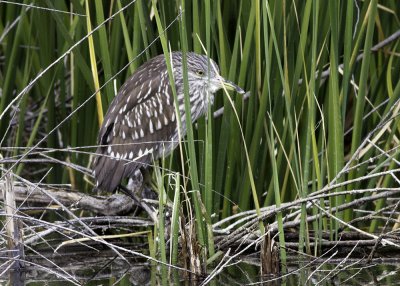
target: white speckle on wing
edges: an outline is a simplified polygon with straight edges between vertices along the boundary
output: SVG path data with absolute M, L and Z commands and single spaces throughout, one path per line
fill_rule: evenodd
M 151 93 L 152 89 L 150 86 L 145 96 L 146 99 Z
M 133 159 L 133 155 L 134 157 L 132 150 L 129 154 L 129 159 Z
M 153 152 L 153 148 L 147 149 L 149 148 L 146 148 L 144 154 L 148 154 Z
M 140 137 L 144 137 L 144 133 L 143 129 L 140 129 Z
M 157 92 L 159 93 L 161 90 L 162 84 L 163 86 L 164 77 L 161 77 L 160 83 L 158 87 Z
M 163 107 L 162 101 L 161 99 L 161 95 L 159 92 L 156 97 L 157 97 L 158 105 L 159 109 L 159 113 L 162 113 Z
M 156 126 L 156 130 L 160 130 L 162 127 L 160 120 L 158 118 Z
M 132 122 L 131 122 L 129 117 L 126 118 L 126 119 L 128 127 L 132 128 L 133 127 Z
M 141 88 L 139 92 L 137 95 L 138 102 L 139 104 L 142 100 L 141 96 L 142 90 Z
M 154 132 L 153 124 L 151 120 L 149 120 L 149 129 L 151 134 L 155 133 Z
M 168 88 L 167 87 L 164 89 L 164 93 L 167 100 L 167 104 L 170 105 L 171 105 L 171 102 L 170 97 L 168 92 Z

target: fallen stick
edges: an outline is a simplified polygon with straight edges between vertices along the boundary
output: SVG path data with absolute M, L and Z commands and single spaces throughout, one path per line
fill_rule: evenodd
M 104 215 L 115 215 L 123 213 L 127 213 L 133 210 L 137 206 L 133 200 L 126 195 L 118 194 L 113 194 L 109 196 L 95 196 L 68 190 L 56 190 L 48 188 L 45 189 L 47 193 L 51 194 L 51 197 L 41 191 L 41 188 L 37 187 L 28 187 L 15 184 L 13 187 L 14 196 L 16 201 L 28 201 L 31 203 L 36 203 L 49 204 L 53 202 L 52 197 L 56 199 L 65 205 L 74 207 Z M 0 200 L 4 200 L 4 194 L 1 194 Z M 1 185 L 5 181 L 0 181 Z

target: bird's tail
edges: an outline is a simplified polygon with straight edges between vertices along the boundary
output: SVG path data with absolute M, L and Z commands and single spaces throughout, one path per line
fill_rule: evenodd
M 96 152 L 96 157 L 93 162 L 92 169 L 93 167 L 93 175 L 95 179 L 96 189 L 109 192 L 113 192 L 118 186 L 124 176 L 125 169 L 124 164 L 117 160 L 109 157 L 106 153 L 106 148 L 102 147 L 99 147 Z

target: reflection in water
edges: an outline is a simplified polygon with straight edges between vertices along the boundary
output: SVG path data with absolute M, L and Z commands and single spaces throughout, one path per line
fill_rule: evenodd
M 17 271 L 7 272 L 4 266 L 7 262 L 5 257 L 0 257 L 2 266 L 0 285 L 7 281 L 12 285 L 35 285 L 45 283 L 52 285 L 127 285 L 201 285 L 202 279 L 187 280 L 181 278 L 186 276 L 178 270 L 170 269 L 168 278 L 162 277 L 161 266 L 152 266 L 148 262 L 139 260 L 135 257 L 126 256 L 124 260 L 111 251 L 104 249 L 84 254 L 72 251 L 68 253 L 48 253 L 46 257 L 27 255 L 26 267 L 24 271 Z M 320 260 L 312 262 L 302 260 L 297 257 L 289 257 L 287 267 L 289 273 L 276 277 L 272 276 L 266 277 L 260 277 L 259 272 L 260 266 L 257 256 L 247 256 L 226 268 L 212 280 L 215 285 L 240 285 L 256 283 L 260 285 L 358 285 L 366 284 L 375 285 L 400 285 L 400 260 L 395 259 L 374 261 L 370 264 L 364 264 L 365 260 L 359 259 L 347 260 L 346 264 L 341 264 L 342 260 Z

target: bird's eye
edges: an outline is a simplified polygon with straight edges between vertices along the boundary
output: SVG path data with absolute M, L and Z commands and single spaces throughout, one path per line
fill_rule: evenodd
M 202 76 L 204 75 L 204 71 L 202 70 L 197 70 L 197 73 L 196 71 L 197 75 Z

